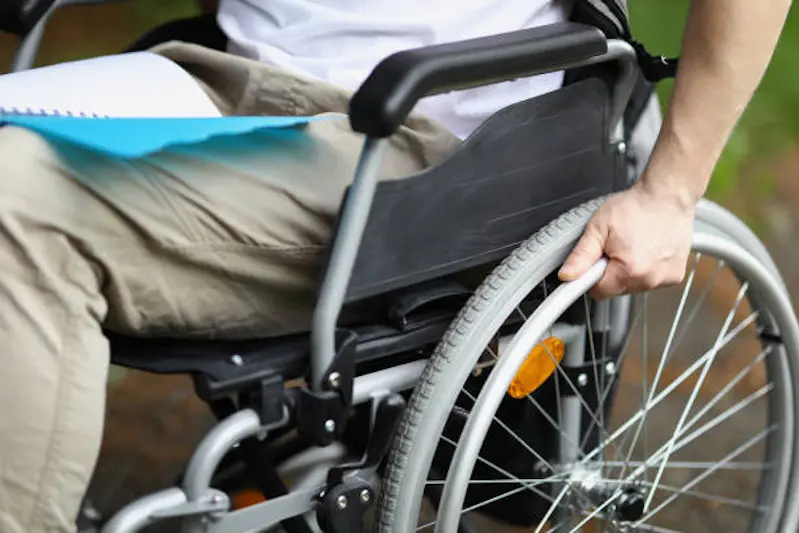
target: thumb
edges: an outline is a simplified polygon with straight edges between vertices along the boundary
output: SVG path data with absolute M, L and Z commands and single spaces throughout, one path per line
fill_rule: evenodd
M 597 227 L 595 223 L 590 223 L 587 227 L 577 244 L 562 266 L 559 272 L 559 278 L 563 281 L 571 281 L 576 279 L 583 275 L 588 269 L 602 257 L 605 243 L 605 236 Z

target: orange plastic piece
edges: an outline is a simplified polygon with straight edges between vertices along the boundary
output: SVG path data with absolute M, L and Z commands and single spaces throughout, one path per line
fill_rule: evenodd
M 232 496 L 232 506 L 234 510 L 242 509 L 262 502 L 266 501 L 263 495 L 260 491 L 247 489 L 248 490 L 242 490 Z
M 508 390 L 508 394 L 515 399 L 522 399 L 537 389 L 555 372 L 557 365 L 562 359 L 565 353 L 565 346 L 562 340 L 553 336 L 544 340 L 533 348 L 517 372 Z

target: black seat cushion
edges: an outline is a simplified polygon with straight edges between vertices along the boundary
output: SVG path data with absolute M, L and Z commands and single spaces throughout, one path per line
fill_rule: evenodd
M 222 380 L 235 376 L 251 373 L 257 364 L 267 360 L 269 370 L 289 378 L 300 376 L 307 366 L 308 335 L 302 335 L 269 339 L 219 340 L 133 337 L 107 331 L 106 335 L 110 342 L 112 363 L 124 367 L 159 374 L 203 374 L 212 379 Z
M 131 337 L 111 332 L 105 332 L 111 344 L 111 360 L 113 364 L 131 369 L 160 374 L 188 374 L 193 376 L 198 395 L 204 400 L 209 401 L 241 392 L 256 385 L 266 378 L 278 376 L 284 381 L 304 377 L 308 371 L 310 358 L 310 336 L 305 334 L 269 339 L 227 340 L 199 340 Z M 389 355 L 418 351 L 422 346 L 434 346 L 444 333 L 454 314 L 442 314 L 403 331 L 388 325 L 371 325 L 340 331 L 342 337 L 353 333 L 357 335 L 356 353 L 358 364 L 367 365 Z
M 55 0 L 3 0 L 0 3 L 0 31 L 8 32 L 22 36 L 28 33 L 45 14 L 55 2 Z
M 198 375 L 215 382 L 238 382 L 276 373 L 286 380 L 301 376 L 307 371 L 310 354 L 309 334 L 305 333 L 285 337 L 238 340 L 155 338 L 131 337 L 108 331 L 106 334 L 111 344 L 112 362 L 117 365 L 153 373 L 184 373 Z M 427 343 L 437 342 L 446 327 L 471 294 L 471 290 L 453 280 L 441 279 L 382 297 L 370 315 L 375 317 L 372 323 L 348 326 L 340 331 L 342 339 L 352 333 L 357 335 L 357 362 L 364 363 L 389 355 L 415 349 Z

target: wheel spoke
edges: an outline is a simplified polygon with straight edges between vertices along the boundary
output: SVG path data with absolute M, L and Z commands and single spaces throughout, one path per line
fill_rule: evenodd
M 545 478 L 522 478 L 510 479 L 506 478 L 496 479 L 484 479 L 470 480 L 467 484 L 474 485 L 479 485 L 483 484 L 487 485 L 500 484 L 523 484 L 526 486 L 535 486 L 542 485 L 554 482 L 562 481 L 568 474 L 563 473 Z M 425 484 L 430 486 L 445 485 L 447 480 L 429 480 Z
M 644 412 L 637 426 L 628 451 L 627 460 L 629 460 L 634 450 L 641 432 L 645 429 L 646 420 L 649 409 L 649 405 L 656 390 L 667 360 L 671 351 L 671 346 L 683 312 L 687 297 L 693 284 L 697 266 L 701 258 L 701 254 L 697 254 L 680 297 L 676 313 L 673 319 L 666 342 L 663 349 L 652 386 L 644 402 Z M 644 363 L 644 369 L 642 373 L 642 380 L 646 383 L 648 379 L 647 360 L 648 341 L 647 334 L 647 328 L 648 324 L 645 319 L 642 344 Z M 620 474 L 619 479 L 623 478 L 627 469 L 623 466 Z
M 745 367 L 726 385 L 707 402 L 705 404 L 700 411 L 699 410 L 693 418 L 697 421 L 710 411 L 716 404 L 742 380 L 747 376 L 756 365 L 765 359 L 772 351 L 772 346 L 768 346 L 758 354 L 753 361 Z M 770 391 L 773 386 L 769 384 L 759 390 L 769 389 L 763 393 Z M 757 397 L 761 397 L 756 390 Z
M 720 415 L 696 429 L 686 436 L 682 436 L 701 418 L 697 416 L 693 417 L 683 428 L 683 433 L 678 436 L 681 440 L 674 445 L 673 452 L 678 451 L 731 417 L 744 409 L 769 392 L 774 386 L 768 385 L 751 394 L 720 414 Z M 669 441 L 662 446 L 647 460 L 627 477 L 625 481 L 631 481 L 638 477 L 648 468 L 652 467 L 665 453 L 671 441 Z
M 505 492 L 489 499 L 462 509 L 460 512 L 461 515 L 474 511 L 495 502 L 522 492 L 528 489 L 523 486 Z M 435 525 L 437 521 L 433 521 L 418 527 L 416 531 L 420 531 Z M 543 525 L 544 521 L 541 522 Z
M 561 490 L 557 497 L 552 503 L 544 516 L 540 522 L 534 533 L 541 533 L 541 530 L 543 527 L 549 520 L 557 508 L 561 501 L 567 494 L 570 488 L 570 487 L 567 483 Z
M 737 457 L 762 440 L 773 430 L 773 426 L 765 429 L 758 434 L 747 441 L 728 454 L 715 465 L 678 489 L 680 492 L 692 489 L 696 485 L 716 471 L 724 464 Z M 668 498 L 636 523 L 636 526 L 645 522 L 650 519 L 668 505 L 679 497 L 678 493 Z M 653 486 L 657 487 L 657 481 Z
M 608 434 L 603 424 L 601 424 L 583 396 L 578 390 L 571 379 L 545 344 L 541 342 L 541 345 L 549 356 L 556 368 L 556 370 L 563 378 L 566 383 L 572 391 L 586 412 L 597 426 L 601 434 L 604 434 L 605 438 L 607 438 Z
M 562 418 L 558 380 L 555 381 L 557 413 L 558 417 L 558 422 L 557 424 L 546 411 L 531 395 L 527 395 L 526 398 L 552 426 L 556 430 L 574 446 L 577 446 L 575 442 L 570 438 L 568 434 L 561 429 L 562 425 Z M 496 361 L 500 358 L 498 356 L 489 346 L 488 349 L 489 352 Z M 476 401 L 473 395 L 472 395 L 462 388 L 462 392 L 468 395 L 474 403 Z M 581 450 L 582 446 L 578 448 Z
M 715 280 L 725 265 L 723 261 L 718 261 L 715 269 L 704 285 L 703 289 L 693 306 L 684 323 L 685 324 L 673 344 L 673 350 L 677 349 L 693 323 L 702 305 L 709 294 Z
M 734 316 L 748 289 L 748 282 L 744 282 L 739 291 L 733 306 L 726 318 L 723 326 L 717 338 L 713 348 L 713 355 L 708 359 L 703 368 L 691 394 L 683 410 L 674 433 L 680 433 L 684 424 L 688 417 L 701 388 L 712 365 L 720 349 L 719 347 L 724 337 L 731 326 Z M 656 474 L 654 483 L 645 503 L 645 509 L 649 509 L 655 491 L 664 471 L 665 465 L 672 453 L 675 442 L 675 439 L 671 439 L 668 450 L 667 450 L 660 468 Z
M 514 481 L 522 485 L 529 490 L 550 502 L 554 501 L 552 497 L 539 489 L 535 486 L 524 482 L 519 478 L 510 473 L 479 455 L 478 454 L 477 460 L 496 471 Z M 442 435 L 440 439 L 457 448 L 457 443 L 450 439 Z
M 651 401 L 652 396 L 656 391 L 662 373 L 671 350 L 671 346 L 684 309 L 688 294 L 693 283 L 696 271 L 696 267 L 701 258 L 701 254 L 696 254 L 692 269 L 688 276 L 687 280 L 683 289 L 674 318 L 672 322 L 668 336 L 662 352 L 654 380 L 651 388 L 649 400 Z
M 680 531 L 651 525 L 647 524 L 640 524 L 636 526 L 636 530 L 650 531 L 654 533 L 681 533 Z
M 619 359 L 617 363 L 617 368 L 621 369 L 629 351 L 628 349 L 633 337 L 630 335 L 626 340 L 621 350 Z M 594 422 L 591 420 L 581 442 L 581 451 L 587 442 L 588 436 L 595 426 Z M 606 401 L 612 389 L 613 384 L 612 379 L 605 388 L 602 394 L 604 403 Z M 635 328 L 638 322 L 641 318 L 643 314 L 641 310 L 638 311 L 631 326 L 631 330 Z
M 673 469 L 684 469 L 689 470 L 702 469 L 706 469 L 717 464 L 716 461 L 668 461 L 666 468 Z M 763 470 L 771 468 L 770 463 L 756 462 L 732 462 L 724 465 L 723 469 L 728 470 L 740 470 L 744 471 Z M 627 464 L 634 467 L 643 466 L 648 469 L 655 468 L 656 465 L 646 461 L 631 461 Z M 625 462 L 616 461 L 611 462 L 593 463 L 588 463 L 588 467 L 593 465 L 600 466 L 604 465 L 614 467 L 622 466 Z M 615 482 L 620 482 L 620 480 L 611 480 Z
M 691 365 L 679 376 L 673 380 L 670 384 L 654 397 L 649 404 L 635 413 L 624 423 L 610 435 L 609 442 L 616 440 L 619 436 L 625 432 L 644 416 L 646 411 L 656 406 L 662 401 L 710 358 L 714 353 L 712 348 L 707 351 Z M 754 312 L 744 320 L 726 336 L 719 347 L 719 349 L 723 348 L 738 336 L 737 335 L 757 318 L 758 313 Z M 582 461 L 587 462 L 595 457 L 604 450 L 608 443 L 608 441 L 585 455 Z
M 571 445 L 579 449 L 582 455 L 582 446 L 578 446 L 576 442 L 564 431 L 561 428 L 561 424 L 555 422 L 552 418 L 540 404 L 529 394 L 526 398 L 539 412 L 550 425 L 563 437 L 568 440 Z M 557 379 L 555 382 L 557 386 Z M 560 405 L 558 401 L 558 406 Z
M 622 494 L 621 490 L 616 490 L 612 496 L 586 516 L 583 520 L 576 525 L 569 533 L 575 533 L 580 531 L 582 527 L 592 519 L 601 513 L 605 509 L 615 502 Z
M 675 494 L 689 496 L 724 505 L 737 507 L 753 511 L 764 511 L 764 508 L 759 508 L 746 501 L 688 489 L 669 486 L 662 483 L 656 488 L 658 490 Z M 718 466 L 720 463 L 709 463 L 709 466 L 716 467 L 718 471 L 726 468 L 723 466 Z
M 594 333 L 588 301 L 588 297 L 584 293 L 583 299 L 587 330 L 586 335 L 588 339 L 589 349 L 591 356 L 594 381 L 594 385 L 597 402 L 599 424 L 601 425 L 601 429 L 605 430 L 604 410 L 602 407 L 602 401 L 600 391 L 599 373 L 597 367 L 597 358 L 594 339 Z M 607 306 L 609 302 L 598 302 L 597 306 Z M 601 324 L 602 327 L 607 324 Z M 608 333 L 605 330 L 605 335 Z
M 704 404 L 702 408 L 694 417 L 697 421 L 705 415 L 741 381 L 748 375 L 755 366 L 763 361 L 772 351 L 772 346 L 767 346 L 750 362 L 741 370 L 721 389 L 708 401 Z M 644 450 L 644 457 L 648 456 L 646 450 Z M 632 453 L 634 446 L 629 450 Z M 623 478 L 623 475 L 618 478 Z
M 491 418 L 514 439 L 539 461 L 547 467 L 551 472 L 555 472 L 555 467 L 538 452 L 534 449 L 496 416 L 495 415 Z M 463 388 L 463 393 L 474 403 L 476 402 L 476 398 Z

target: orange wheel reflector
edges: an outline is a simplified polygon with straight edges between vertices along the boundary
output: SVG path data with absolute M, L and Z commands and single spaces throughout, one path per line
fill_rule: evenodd
M 247 489 L 248 490 L 242 490 L 234 494 L 232 498 L 232 506 L 235 510 L 244 508 L 266 501 L 263 495 L 260 491 Z
M 514 378 L 508 390 L 508 394 L 515 399 L 522 399 L 537 389 L 555 372 L 557 363 L 561 361 L 565 352 L 565 346 L 562 340 L 553 336 L 544 340 L 533 348 L 530 352 Z

